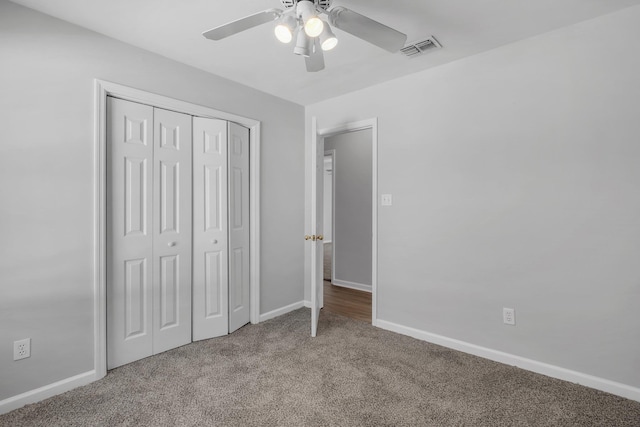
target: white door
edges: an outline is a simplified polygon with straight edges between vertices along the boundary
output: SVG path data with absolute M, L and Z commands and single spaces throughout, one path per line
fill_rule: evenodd
M 313 234 L 311 240 L 312 247 L 311 252 L 312 261 L 311 266 L 311 336 L 316 337 L 320 310 L 323 306 L 323 262 L 324 258 L 323 237 L 323 211 L 324 189 L 324 139 L 316 135 L 312 138 L 312 172 L 312 208 L 311 229 Z
M 250 241 L 249 204 L 249 130 L 237 124 L 229 122 L 228 130 L 229 138 L 229 265 L 229 333 L 233 332 L 246 324 L 250 321 L 250 284 L 249 245 Z
M 157 108 L 154 111 L 154 157 L 153 239 L 153 353 L 156 354 L 191 342 L 191 290 L 192 202 L 191 198 L 192 180 L 192 129 L 191 116 Z
M 193 186 L 193 315 L 193 341 L 206 339 L 228 334 L 228 220 L 227 197 L 228 188 L 227 147 L 228 134 L 226 121 L 213 119 L 194 117 Z
M 107 169 L 109 178 L 107 188 L 107 359 L 109 369 L 149 356 L 153 353 L 152 296 L 153 256 L 152 196 L 153 168 L 153 107 L 115 99 L 107 98 Z
M 107 360 L 109 369 L 191 342 L 191 120 L 189 116 L 123 100 L 108 98 L 107 111 L 107 174 Z

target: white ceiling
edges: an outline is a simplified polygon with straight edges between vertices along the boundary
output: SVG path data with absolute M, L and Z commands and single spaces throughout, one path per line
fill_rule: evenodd
M 304 59 L 292 53 L 293 46 L 280 44 L 273 35 L 273 24 L 269 23 L 217 42 L 205 39 L 200 33 L 211 28 L 269 8 L 282 8 L 280 0 L 55 0 L 12 0 L 17 3 L 209 72 L 297 103 L 306 105 L 474 54 L 640 3 L 639 0 L 334 0 L 333 6 L 344 6 L 406 33 L 409 43 L 433 34 L 444 47 L 416 58 L 408 58 L 398 53 L 392 54 L 336 29 L 340 44 L 332 51 L 325 53 L 326 70 L 316 73 L 306 73 Z

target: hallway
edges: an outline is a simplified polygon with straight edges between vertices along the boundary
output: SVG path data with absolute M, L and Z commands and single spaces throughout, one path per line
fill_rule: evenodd
M 324 310 L 329 312 L 369 323 L 371 323 L 372 309 L 372 294 L 367 292 L 333 285 L 325 279 L 324 284 Z

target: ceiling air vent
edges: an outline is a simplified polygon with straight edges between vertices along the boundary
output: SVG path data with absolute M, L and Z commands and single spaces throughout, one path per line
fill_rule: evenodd
M 410 57 L 414 57 L 431 50 L 438 49 L 442 47 L 440 43 L 432 35 L 429 38 L 411 43 L 402 48 L 401 51 L 405 56 Z

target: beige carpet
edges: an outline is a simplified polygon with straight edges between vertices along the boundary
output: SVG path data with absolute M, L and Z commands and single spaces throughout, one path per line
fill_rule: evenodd
M 115 369 L 103 380 L 0 417 L 1 426 L 355 426 L 640 426 L 640 403 L 454 351 L 375 328 L 369 324 L 322 312 L 318 338 L 310 339 L 310 311 L 302 309 L 258 325 L 249 325 L 227 337 L 199 342 Z

